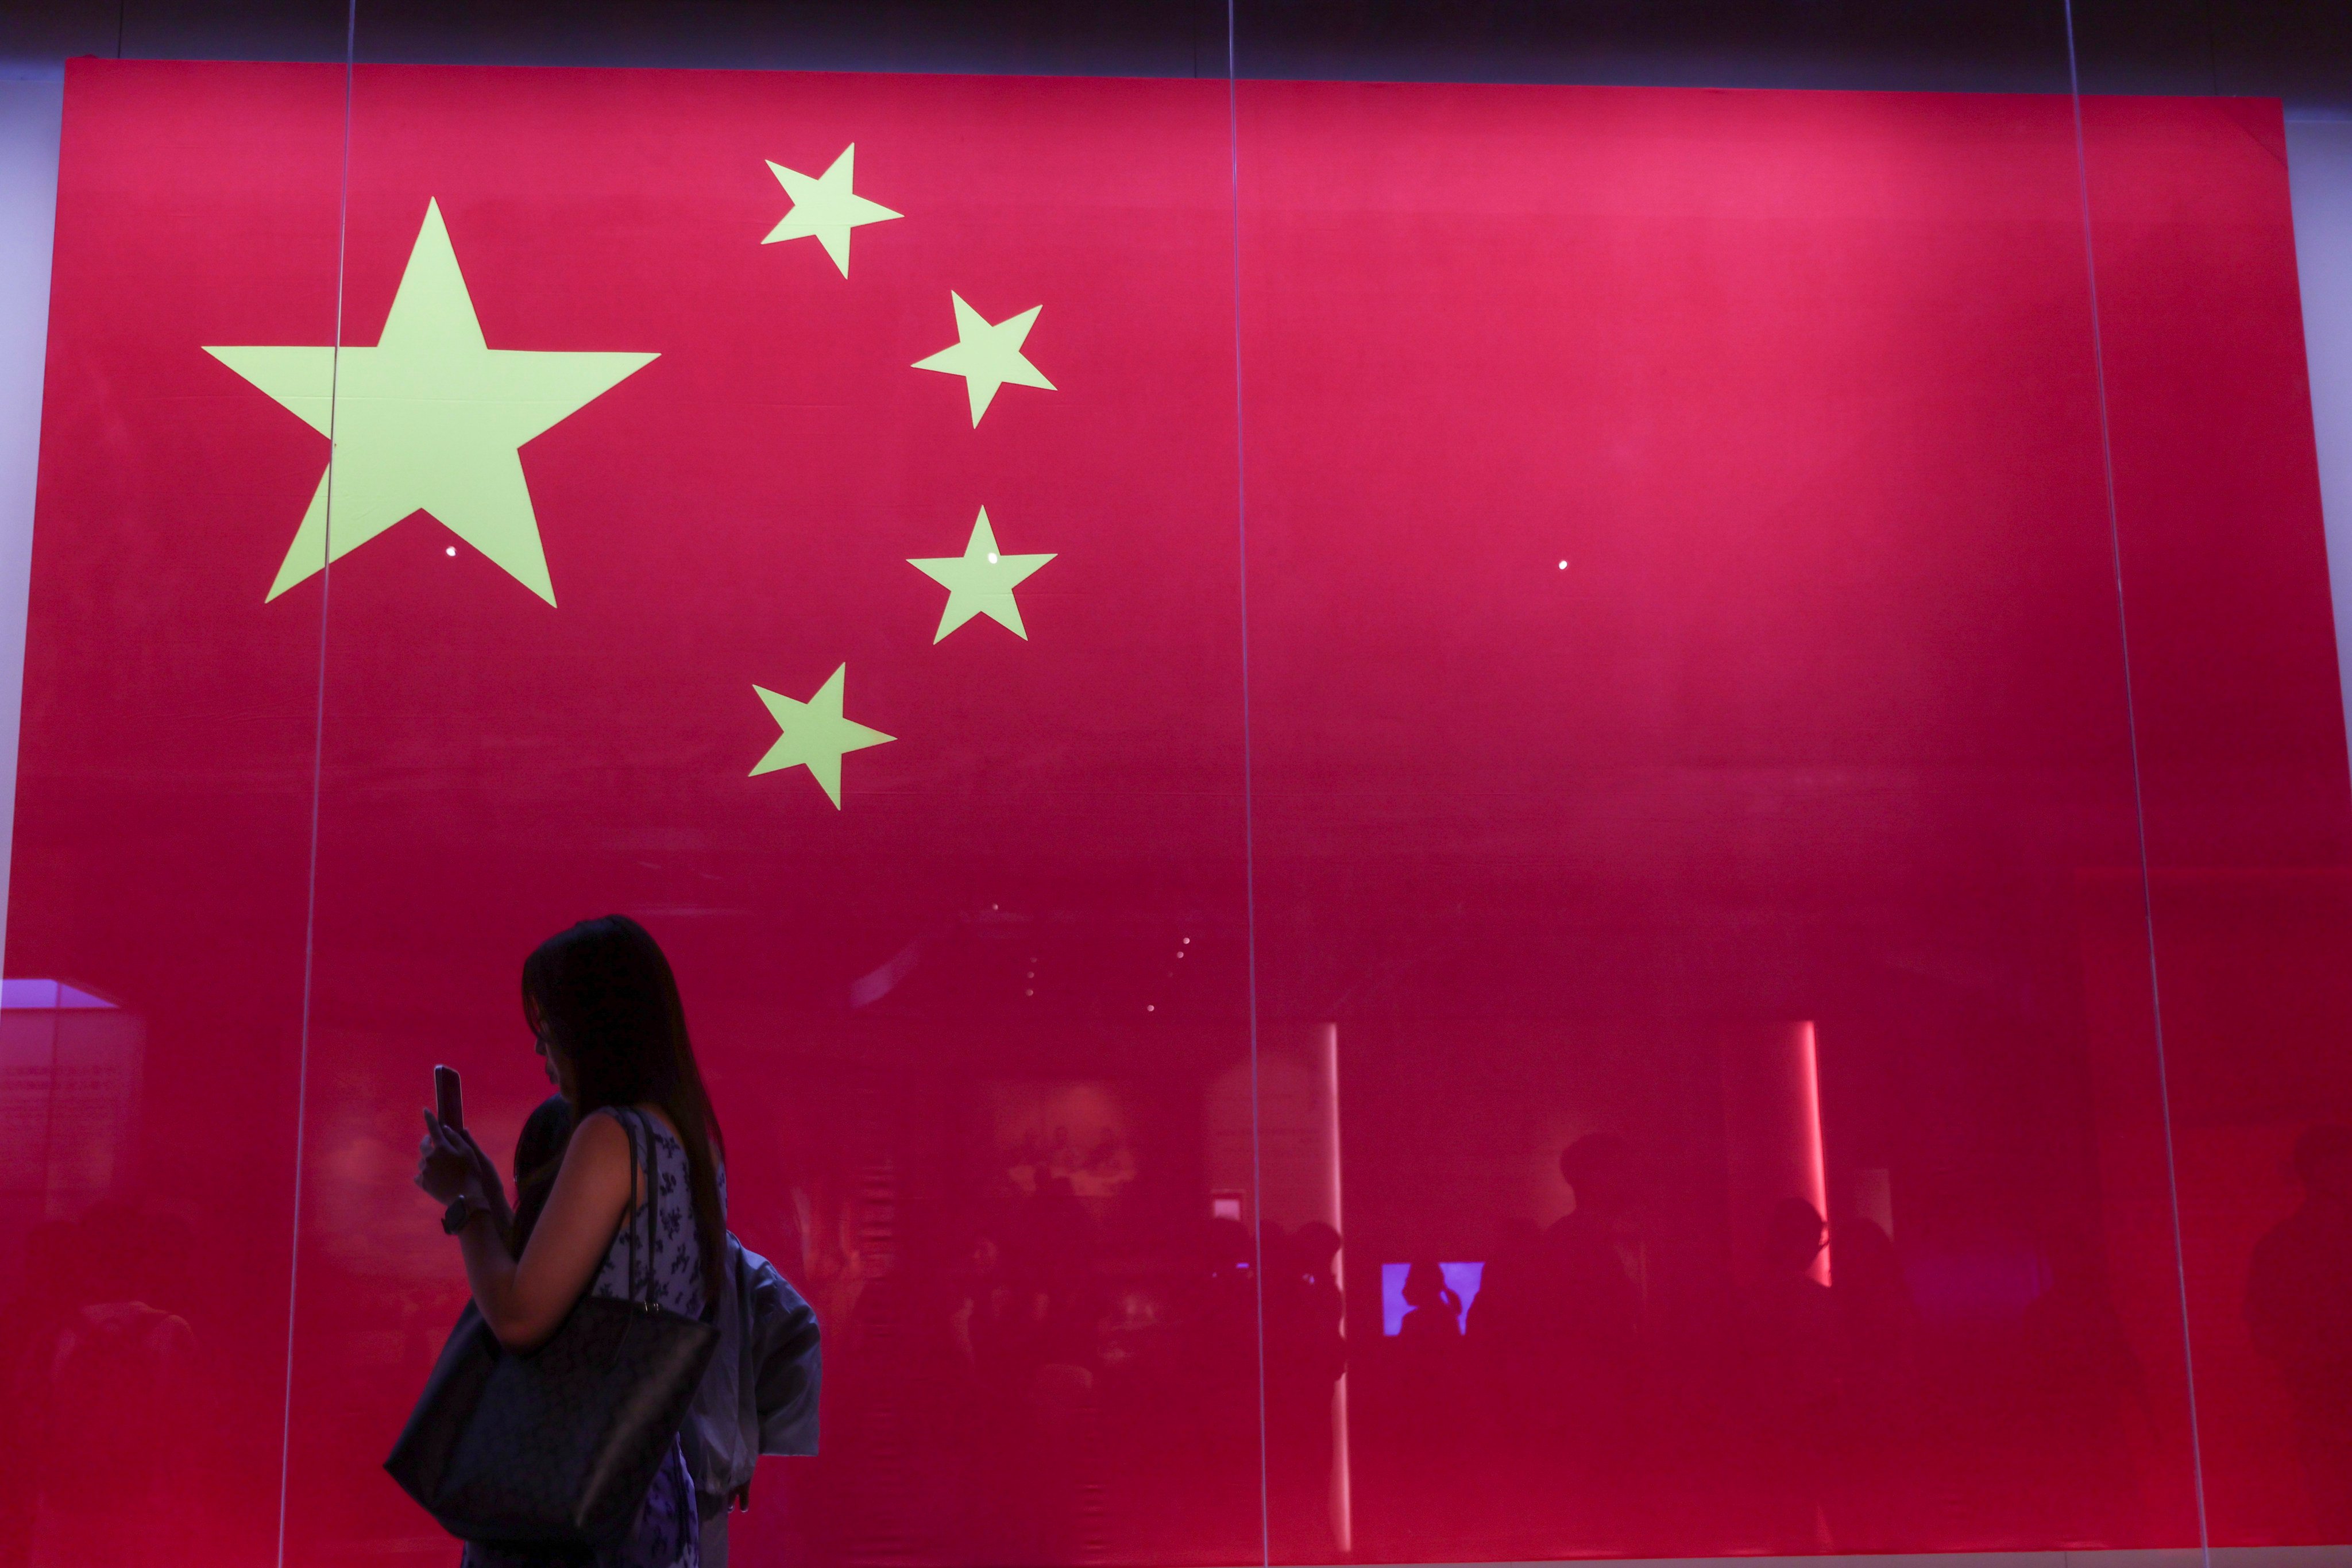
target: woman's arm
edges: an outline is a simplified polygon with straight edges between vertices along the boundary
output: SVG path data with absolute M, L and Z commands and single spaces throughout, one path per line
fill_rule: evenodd
M 460 1234 L 468 1284 L 484 1321 L 505 1347 L 520 1352 L 535 1349 L 553 1333 L 593 1279 L 618 1228 L 629 1199 L 630 1152 L 627 1133 L 612 1116 L 585 1117 L 571 1139 L 545 1206 L 519 1259 L 509 1253 L 503 1235 L 487 1217 L 466 1226 Z

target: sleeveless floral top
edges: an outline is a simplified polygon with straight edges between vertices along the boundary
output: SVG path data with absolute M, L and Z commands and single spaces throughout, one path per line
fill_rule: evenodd
M 650 1268 L 653 1300 L 688 1317 L 700 1317 L 705 1304 L 700 1250 L 686 1153 L 677 1137 L 658 1121 L 642 1112 L 598 1112 L 614 1117 L 631 1135 L 641 1173 L 652 1171 L 650 1251 L 646 1212 L 633 1209 L 615 1236 L 589 1289 L 593 1295 L 642 1300 Z M 674 1440 L 670 1455 L 653 1481 L 639 1517 L 623 1540 L 603 1550 L 470 1544 L 462 1554 L 464 1568 L 699 1568 L 699 1524 L 693 1481 L 681 1447 Z M 723 1211 L 725 1189 L 723 1171 L 718 1183 Z M 635 1246 L 633 1286 L 631 1237 Z
M 652 1115 L 640 1114 L 620 1119 L 636 1144 L 640 1172 L 654 1171 L 657 1190 L 650 1193 L 651 1226 L 645 1213 L 633 1211 L 615 1236 L 589 1289 L 594 1296 L 642 1300 L 649 1270 L 654 1302 L 687 1317 L 700 1317 L 706 1303 L 701 1255 L 686 1152 L 677 1137 Z M 631 1239 L 635 1241 L 634 1280 Z

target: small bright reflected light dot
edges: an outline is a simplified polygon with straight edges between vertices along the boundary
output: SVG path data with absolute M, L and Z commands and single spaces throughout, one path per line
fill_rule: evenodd
M 454 545 L 446 547 L 445 553 L 448 556 L 455 557 L 457 552 Z
M 1147 1012 L 1151 1012 L 1156 1011 L 1156 1005 L 1147 1005 Z
M 1563 571 L 1567 570 L 1570 564 L 1568 561 L 1564 559 L 1558 563 L 1558 569 Z
M 1191 938 L 1187 936 L 1181 939 L 1181 945 L 1189 945 Z
M 987 556 L 988 563 L 994 564 L 999 563 L 999 556 L 997 552 L 990 552 Z
M 1024 989 L 1024 996 L 1034 997 L 1034 993 L 1033 989 Z

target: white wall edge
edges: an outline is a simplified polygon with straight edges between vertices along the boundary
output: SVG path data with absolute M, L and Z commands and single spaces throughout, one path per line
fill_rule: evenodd
M 2324 513 L 2339 670 L 2347 711 L 2347 733 L 2352 733 L 2352 120 L 2296 119 L 2286 123 L 2292 200 L 2310 390 Z
M 0 951 L 5 951 L 7 891 L 13 830 L 29 581 L 58 168 L 63 85 L 60 79 L 0 79 L 0 817 L 12 830 L 0 839 Z

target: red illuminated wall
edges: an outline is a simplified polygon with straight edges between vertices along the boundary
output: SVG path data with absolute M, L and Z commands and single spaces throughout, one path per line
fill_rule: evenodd
M 735 1545 L 746 1563 L 1402 1562 L 2197 1544 L 2266 1544 L 2342 1541 L 2352 1497 L 2296 1436 L 2326 1417 L 2245 1326 L 2254 1246 L 2302 1197 L 2282 1165 L 2305 1127 L 2352 1116 L 2344 953 L 2352 824 L 2275 103 L 2084 100 L 2027 97 L 1166 82 L 372 67 L 340 68 L 77 64 L 68 78 L 7 960 L 8 1000 L 0 1272 L 13 1343 L 60 1345 L 127 1323 L 131 1361 L 25 1360 L 0 1497 L 1 1562 L 445 1562 L 451 1547 L 377 1468 L 464 1296 L 455 1253 L 408 1175 L 430 1066 L 461 1068 L 471 1121 L 499 1158 L 545 1087 L 516 1002 L 522 954 L 575 918 L 625 910 L 670 952 L 727 1137 L 733 1226 L 809 1294 L 827 1332 L 824 1454 L 764 1469 Z M 328 456 L 325 437 L 238 366 L 238 346 L 379 352 L 432 203 L 489 351 L 656 354 L 519 448 L 553 603 L 500 562 L 458 467 L 417 468 L 421 509 L 270 597 Z M 984 506 L 1001 554 L 1051 555 L 992 613 L 942 627 L 950 590 L 908 562 L 960 556 Z M 1017 376 L 976 413 L 966 379 L 916 367 L 959 340 L 954 294 L 988 326 L 1038 306 Z M 814 177 L 854 142 L 856 192 L 901 216 L 762 246 L 794 204 L 767 162 Z M 800 755 L 753 772 L 839 669 L 842 715 L 889 738 L 839 754 L 838 801 Z M 1383 1267 L 1475 1263 L 1481 1283 L 1383 1333 Z M 1790 1199 L 1826 1209 L 1826 1250 L 1788 1245 Z M 340 412 L 357 464 L 383 409 Z

